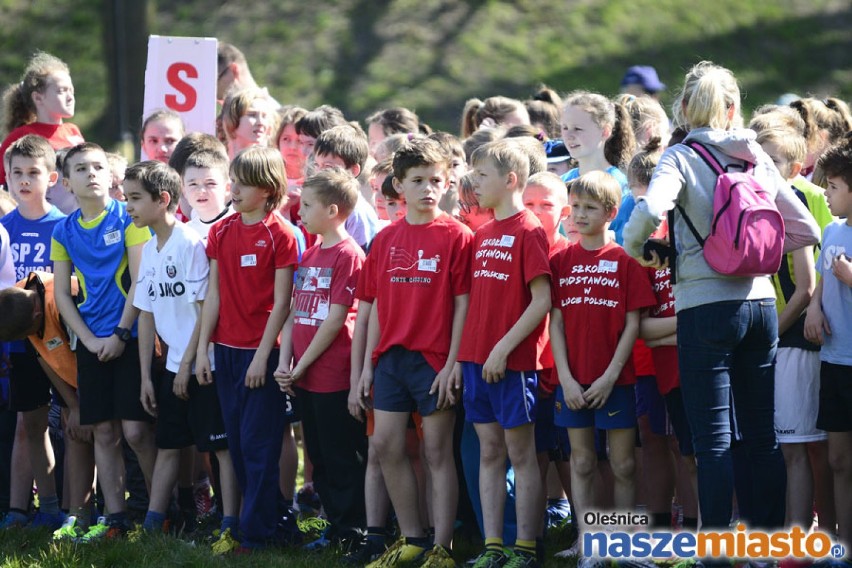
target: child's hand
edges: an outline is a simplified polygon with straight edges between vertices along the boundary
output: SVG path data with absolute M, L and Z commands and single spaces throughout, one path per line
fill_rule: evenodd
M 807 340 L 818 345 L 823 345 L 824 341 L 823 332 L 831 336 L 831 330 L 828 322 L 819 306 L 809 307 L 806 313 L 806 317 L 804 325 L 804 335 Z
M 99 362 L 107 362 L 113 360 L 121 356 L 125 348 L 125 344 L 117 335 L 112 335 L 109 337 L 104 339 L 101 345 L 100 351 L 98 353 Z
M 589 388 L 584 392 L 584 398 L 588 404 L 588 408 L 593 409 L 602 408 L 607 401 L 612 391 L 615 381 L 608 380 L 604 375 L 595 380 Z
M 91 443 L 93 434 L 91 427 L 87 426 L 81 426 L 80 421 L 79 406 L 68 409 L 65 426 L 65 434 L 72 440 L 83 443 Z
M 350 389 L 347 404 L 351 416 L 360 422 L 364 422 L 364 412 L 361 406 L 360 390 L 358 384 Z
M 560 381 L 563 391 L 564 399 L 570 410 L 580 410 L 585 408 L 588 406 L 584 394 L 583 388 L 575 380 L 571 379 L 567 381 Z
M 360 398 L 359 403 L 362 409 L 367 410 L 372 409 L 372 401 L 371 392 L 373 380 L 373 372 L 369 365 L 365 365 L 360 378 L 359 384 Z
M 213 383 L 213 376 L 206 346 L 203 350 L 200 345 L 196 355 L 196 377 L 200 385 L 203 386 L 209 385 Z
M 141 382 L 140 395 L 140 401 L 145 411 L 153 417 L 157 417 L 157 404 L 153 385 L 150 380 L 144 380 Z
M 459 377 L 461 373 L 460 369 L 460 365 L 457 363 L 448 368 L 446 366 L 438 373 L 431 386 L 429 394 L 434 395 L 437 391 L 438 397 L 436 408 L 439 410 L 450 408 L 457 402 L 453 391 L 457 382 L 455 375 L 457 372 Z
M 503 352 L 499 343 L 492 349 L 489 355 L 483 366 L 482 375 L 483 379 L 488 383 L 496 383 L 502 380 L 505 376 L 508 354 Z
M 266 381 L 266 376 L 267 366 L 265 361 L 261 361 L 254 357 L 246 373 L 245 382 L 245 386 L 250 389 L 260 388 L 264 386 Z
M 188 385 L 190 377 L 190 369 L 189 365 L 181 364 L 178 373 L 177 373 L 173 382 L 173 393 L 182 400 L 189 400 L 188 389 Z
M 844 254 L 834 256 L 832 264 L 832 271 L 836 278 L 848 286 L 852 287 L 852 261 Z
M 292 388 L 294 381 L 292 374 L 288 372 L 283 372 L 279 370 L 275 370 L 274 377 L 281 391 L 286 393 L 292 396 L 296 396 Z

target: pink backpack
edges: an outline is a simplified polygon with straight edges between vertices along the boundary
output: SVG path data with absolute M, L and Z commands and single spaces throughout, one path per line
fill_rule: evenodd
M 696 152 L 718 176 L 714 190 L 714 202 L 711 232 L 705 239 L 700 236 L 681 206 L 677 206 L 692 233 L 702 247 L 705 260 L 711 268 L 723 275 L 743 277 L 767 276 L 778 272 L 782 260 L 785 230 L 783 219 L 770 196 L 753 176 L 753 165 L 747 162 L 743 172 L 728 172 L 703 144 L 692 141 L 685 144 Z

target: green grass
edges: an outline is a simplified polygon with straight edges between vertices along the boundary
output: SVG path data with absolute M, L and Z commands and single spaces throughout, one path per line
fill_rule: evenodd
M 333 2 L 188 0 L 171 3 L 147 0 L 147 33 L 217 37 L 243 48 L 260 83 L 267 85 L 279 101 L 312 107 L 325 102 L 339 106 L 355 120 L 384 105 L 411 106 L 432 126 L 455 132 L 464 100 L 498 94 L 527 98 L 542 81 L 563 92 L 583 88 L 614 95 L 624 69 L 631 64 L 653 64 L 670 88 L 663 100 L 668 105 L 687 68 L 704 58 L 732 68 L 742 83 L 746 111 L 788 92 L 852 99 L 852 35 L 852 6 L 842 0 L 518 0 L 511 2 L 492 0 L 337 0 Z M 0 19 L 5 27 L 0 39 L 0 86 L 18 81 L 27 58 L 36 48 L 52 52 L 69 62 L 78 93 L 76 121 L 89 138 L 112 146 L 118 134 L 109 130 L 107 56 L 115 51 L 107 41 L 105 9 L 115 3 L 101 0 L 0 0 Z M 144 20 L 115 35 L 137 30 L 145 34 Z M 142 77 L 144 65 L 127 70 L 131 77 Z
M 278 549 L 259 552 L 249 555 L 215 557 L 210 551 L 209 546 L 202 544 L 195 545 L 186 540 L 165 536 L 149 536 L 136 543 L 120 540 L 87 545 L 77 545 L 65 542 L 57 544 L 51 542 L 49 530 L 11 529 L 0 532 L 0 568 L 22 568 L 135 567 L 144 568 L 205 567 L 274 568 L 302 568 L 342 566 L 337 552 L 308 553 L 295 549 Z M 568 547 L 566 531 L 557 528 L 548 542 L 548 560 L 544 567 L 574 567 L 575 561 L 552 559 L 553 553 Z M 459 565 L 479 552 L 478 544 L 456 539 L 454 557 Z

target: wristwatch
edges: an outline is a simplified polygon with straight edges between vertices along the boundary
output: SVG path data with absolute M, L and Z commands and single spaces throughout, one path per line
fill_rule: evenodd
M 120 327 L 115 327 L 113 333 L 115 335 L 122 341 L 126 343 L 132 338 L 131 331 L 128 329 Z

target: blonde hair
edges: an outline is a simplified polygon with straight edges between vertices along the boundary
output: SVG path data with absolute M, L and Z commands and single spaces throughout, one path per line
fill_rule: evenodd
M 544 187 L 553 193 L 554 196 L 557 197 L 562 205 L 568 205 L 568 192 L 565 182 L 557 175 L 551 172 L 544 171 L 531 175 L 526 184 L 527 187 L 536 186 Z
M 503 96 L 493 96 L 487 98 L 483 101 L 477 98 L 469 99 L 465 104 L 463 112 L 461 127 L 461 138 L 467 138 L 477 130 L 486 118 L 490 118 L 499 126 L 507 116 L 515 112 L 522 111 L 527 114 L 526 108 L 521 101 Z
M 608 163 L 619 168 L 623 167 L 633 154 L 635 143 L 631 119 L 624 105 L 610 100 L 603 95 L 586 91 L 576 91 L 569 94 L 563 108 L 576 107 L 589 115 L 596 126 L 601 129 L 609 128 L 612 132 L 604 145 L 604 157 Z
M 278 151 L 269 147 L 254 146 L 245 149 L 238 153 L 231 163 L 229 173 L 232 179 L 241 184 L 266 190 L 270 192 L 264 209 L 268 212 L 279 207 L 284 197 L 287 181 L 283 159 Z
M 655 98 L 644 96 L 637 97 L 630 94 L 621 94 L 615 99 L 616 103 L 622 104 L 630 117 L 637 146 L 641 147 L 657 137 L 665 141 L 669 136 L 669 120 L 661 104 Z
M 239 90 L 227 96 L 223 104 L 221 113 L 223 130 L 227 138 L 231 139 L 235 131 L 239 125 L 240 119 L 245 115 L 252 104 L 256 100 L 262 100 L 268 103 L 271 102 L 268 94 L 265 90 L 251 87 Z M 272 132 L 277 132 L 277 124 L 278 114 L 270 108 L 270 114 L 275 122 L 270 130 Z M 277 146 L 277 139 L 273 141 L 270 134 L 270 144 L 273 143 Z
M 662 154 L 662 142 L 660 138 L 654 137 L 638 152 L 634 156 L 631 160 L 627 170 L 628 183 L 631 188 L 636 185 L 646 187 L 650 184 L 650 180 Z
M 735 77 L 730 70 L 707 61 L 702 61 L 697 64 L 686 74 L 684 84 L 677 96 L 672 108 L 677 126 L 684 126 L 688 129 L 707 127 L 725 130 L 742 125 L 740 90 Z M 730 109 L 733 109 L 733 116 L 729 118 Z
M 529 176 L 529 160 L 528 155 L 521 146 L 517 144 L 511 139 L 504 139 L 488 143 L 475 150 L 471 158 L 472 166 L 487 161 L 491 161 L 502 176 L 512 172 L 516 174 L 519 190 L 523 190 Z
M 303 187 L 314 189 L 317 198 L 324 206 L 337 205 L 339 216 L 344 219 L 349 216 L 354 209 L 358 200 L 359 192 L 359 184 L 349 171 L 339 167 L 335 166 L 320 171 L 306 179 Z
M 781 126 L 758 131 L 756 140 L 759 145 L 768 142 L 776 145 L 778 149 L 786 160 L 791 163 L 803 163 L 807 154 L 807 145 L 804 136 L 792 128 Z M 789 178 L 790 171 L 780 173 L 786 178 Z
M 569 188 L 569 193 L 581 197 L 586 197 L 602 204 L 605 210 L 609 212 L 616 208 L 620 205 L 622 196 L 621 185 L 613 176 L 606 172 L 597 170 L 584 174 L 570 183 Z

